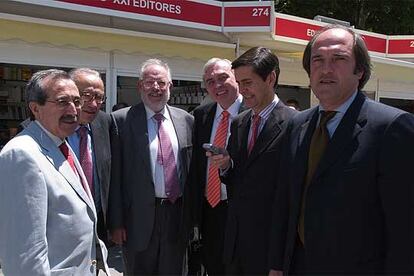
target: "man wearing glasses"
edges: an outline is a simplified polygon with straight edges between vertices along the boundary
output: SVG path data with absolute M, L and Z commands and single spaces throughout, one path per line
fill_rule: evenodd
M 75 83 L 80 93 L 81 98 L 84 103 L 81 109 L 79 121 L 80 125 L 72 135 L 68 137 L 68 141 L 80 162 L 88 182 L 94 201 L 98 217 L 98 237 L 107 244 L 108 239 L 105 224 L 109 188 L 111 160 L 109 132 L 110 122 L 110 116 L 100 109 L 105 100 L 104 84 L 98 72 L 88 68 L 78 68 L 69 72 L 70 77 Z
M 118 110 L 112 114 L 114 132 L 111 132 L 112 154 L 112 163 L 111 182 L 109 198 L 108 223 L 115 243 L 124 245 L 123 251 L 127 275 L 182 275 L 183 260 L 189 227 L 188 187 L 186 183 L 192 149 L 191 142 L 193 117 L 183 110 L 168 106 L 167 102 L 170 96 L 170 90 L 172 83 L 170 70 L 167 64 L 157 59 L 150 59 L 142 63 L 138 87 L 142 102 L 131 107 Z
M 67 73 L 60 70 L 52 69 L 35 73 L 26 87 L 26 100 L 32 122 L 17 136 L 7 143 L 0 153 L 0 215 L 1 219 L 0 230 L 0 260 L 5 275 L 96 275 L 96 256 L 101 254 L 106 261 L 107 252 L 105 246 L 97 237 L 97 216 L 90 189 L 80 164 L 65 139 L 73 133 L 78 125 L 78 118 L 83 102 L 76 86 Z M 99 247 L 94 246 L 98 243 Z

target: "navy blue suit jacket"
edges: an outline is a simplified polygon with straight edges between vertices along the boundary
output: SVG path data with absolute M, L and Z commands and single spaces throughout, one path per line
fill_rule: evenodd
M 411 171 L 414 161 L 414 118 L 412 114 L 372 101 L 359 92 L 334 133 L 307 190 L 305 212 L 305 237 L 306 267 L 311 271 L 322 273 L 343 274 L 378 274 L 413 273 L 413 251 L 414 245 L 413 232 L 413 181 Z M 318 119 L 318 108 L 313 108 L 298 115 L 289 124 L 283 145 L 284 149 L 280 170 L 284 173 L 276 195 L 271 243 L 270 264 L 273 269 L 289 271 L 295 244 L 304 181 L 306 176 L 307 164 L 310 141 Z

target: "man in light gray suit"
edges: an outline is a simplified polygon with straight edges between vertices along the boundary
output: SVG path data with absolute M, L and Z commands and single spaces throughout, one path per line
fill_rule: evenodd
M 77 87 L 66 72 L 52 69 L 38 72 L 31 78 L 26 89 L 26 97 L 32 122 L 3 148 L 0 154 L 0 260 L 5 275 L 96 275 L 96 255 L 101 254 L 106 261 L 107 252 L 103 243 L 98 240 L 96 226 L 97 218 L 95 208 L 85 176 L 72 150 L 65 142 L 65 138 L 74 132 L 78 124 L 78 117 L 82 103 Z M 101 247 L 95 247 L 98 242 Z M 105 261 L 106 272 L 108 268 Z
M 127 275 L 178 275 L 182 273 L 183 260 L 189 228 L 189 208 L 188 187 L 186 183 L 192 148 L 191 143 L 193 117 L 185 111 L 167 105 L 172 83 L 170 70 L 167 64 L 157 59 L 151 59 L 144 62 L 141 67 L 140 78 L 138 88 L 141 95 L 142 102 L 134 106 L 118 110 L 112 114 L 113 128 L 111 135 L 112 166 L 110 192 L 109 194 L 108 225 L 112 233 L 112 240 L 118 244 L 124 244 L 124 257 Z

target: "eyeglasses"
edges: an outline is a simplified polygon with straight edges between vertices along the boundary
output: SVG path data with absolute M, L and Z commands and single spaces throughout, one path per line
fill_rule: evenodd
M 106 96 L 102 94 L 98 94 L 94 93 L 85 92 L 81 94 L 82 99 L 86 102 L 89 102 L 95 100 L 97 104 L 101 104 L 106 101 Z
M 58 107 L 63 108 L 64 108 L 68 107 L 72 102 L 75 107 L 76 108 L 80 108 L 83 106 L 84 102 L 80 97 L 76 97 L 72 98 L 61 98 L 54 100 L 46 100 L 46 102 L 48 102 L 55 103 Z
M 161 89 L 165 89 L 170 83 L 163 80 L 147 80 L 143 82 L 143 85 L 145 89 L 149 89 L 152 88 L 157 82 L 158 87 Z

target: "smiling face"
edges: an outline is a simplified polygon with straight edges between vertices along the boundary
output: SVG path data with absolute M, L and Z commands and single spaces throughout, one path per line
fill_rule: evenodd
M 311 50 L 310 67 L 310 84 L 313 92 L 320 102 L 321 106 L 328 110 L 333 110 L 341 105 L 357 90 L 359 81 L 364 73 L 360 72 L 355 73 L 355 57 L 353 51 L 353 36 L 345 30 L 341 29 L 330 29 L 321 33 L 314 43 Z
M 76 80 L 76 84 L 79 90 L 81 95 L 87 93 L 96 97 L 104 97 L 104 87 L 103 82 L 98 76 L 91 74 L 84 73 L 77 76 Z M 96 98 L 92 99 L 94 100 L 85 101 L 82 107 L 80 117 L 80 124 L 87 124 L 93 121 L 96 117 L 102 105 L 102 102 L 97 102 Z
M 276 76 L 275 72 L 273 70 L 264 80 L 258 75 L 254 72 L 252 66 L 241 66 L 236 68 L 235 69 L 235 75 L 237 82 L 239 85 L 240 94 L 243 96 L 245 105 L 249 108 L 252 108 L 256 114 L 263 110 L 266 106 L 270 104 L 274 98 L 274 94 L 273 87 L 275 82 Z
M 42 125 L 46 129 L 54 135 L 62 139 L 62 140 L 73 133 L 78 125 L 78 118 L 80 111 L 80 106 L 75 107 L 72 101 L 81 99 L 77 88 L 74 82 L 69 79 L 63 79 L 51 80 L 47 78 L 43 80 L 43 86 L 47 95 L 46 103 L 42 105 L 36 102 L 30 102 L 29 106 L 35 117 Z M 67 105 L 63 107 L 56 102 L 60 100 L 71 102 Z
M 203 79 L 207 90 L 211 98 L 216 102 L 224 109 L 228 109 L 232 105 L 239 95 L 237 82 L 236 82 L 234 74 L 231 68 L 231 64 L 229 64 L 224 61 L 218 61 L 206 69 Z
M 171 83 L 168 78 L 168 74 L 166 69 L 159 65 L 154 64 L 146 66 L 141 78 L 138 83 L 138 89 L 141 94 L 141 98 L 144 104 L 156 113 L 162 110 L 165 106 L 170 98 L 170 89 Z

